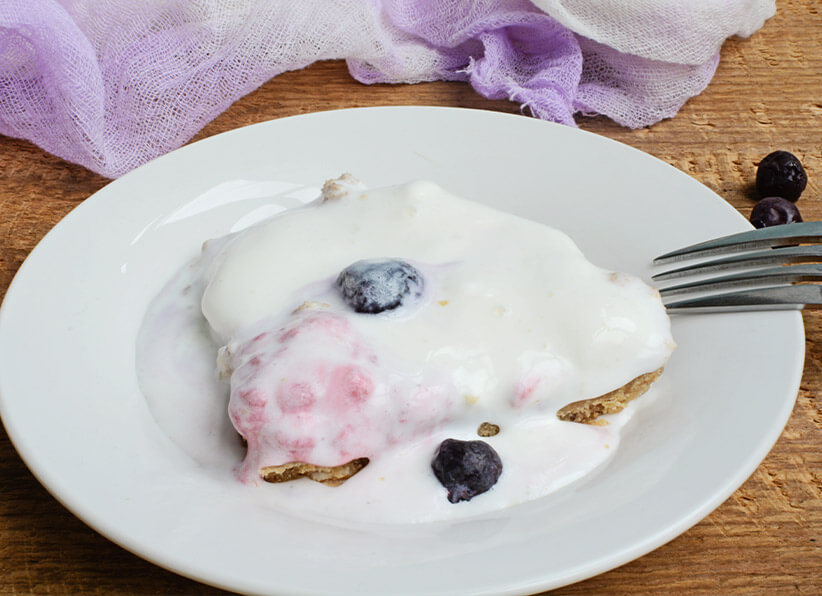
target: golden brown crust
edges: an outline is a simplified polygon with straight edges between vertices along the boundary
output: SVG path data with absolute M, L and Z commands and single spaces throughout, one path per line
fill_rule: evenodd
M 618 413 L 631 401 L 646 393 L 652 384 L 663 372 L 663 367 L 653 372 L 641 375 L 618 389 L 598 397 L 573 402 L 560 409 L 557 413 L 558 418 L 565 421 L 590 424 L 598 424 L 597 418 L 602 415 Z M 338 486 L 357 473 L 369 463 L 369 458 L 362 457 L 337 466 L 321 466 L 304 462 L 292 462 L 275 466 L 267 466 L 260 469 L 260 476 L 264 481 L 274 483 L 285 482 L 304 477 L 331 486 Z M 485 422 L 478 429 L 479 436 L 493 436 L 499 432 L 499 426 Z
M 340 199 L 347 195 L 351 185 L 356 185 L 359 181 L 349 173 L 343 173 L 340 177 L 326 181 L 322 188 L 321 194 L 323 203 Z
M 292 462 L 275 466 L 267 466 L 260 469 L 260 475 L 264 481 L 273 483 L 284 482 L 303 477 L 331 486 L 338 486 L 365 467 L 369 462 L 368 458 L 362 457 L 337 466 L 323 466 L 302 462 Z
M 560 420 L 582 423 L 595 424 L 598 417 L 605 414 L 612 414 L 620 412 L 629 402 L 647 392 L 651 385 L 663 372 L 663 367 L 655 371 L 641 375 L 620 388 L 595 398 L 573 402 L 561 408 L 556 414 Z
M 483 422 L 478 426 L 477 434 L 482 437 L 488 437 L 497 435 L 500 431 L 499 425 L 487 422 Z

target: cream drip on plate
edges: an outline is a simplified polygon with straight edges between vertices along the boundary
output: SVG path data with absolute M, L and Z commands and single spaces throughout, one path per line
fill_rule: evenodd
M 569 237 L 549 227 L 461 199 L 428 181 L 368 190 L 350 176 L 329 183 L 318 201 L 283 213 L 230 237 L 209 243 L 193 275 L 202 290 L 201 310 L 220 348 L 220 366 L 231 382 L 230 420 L 249 445 L 239 476 L 273 493 L 271 498 L 287 509 L 295 500 L 325 516 L 330 508 L 346 519 L 409 522 L 465 516 L 500 508 L 542 496 L 581 477 L 601 465 L 615 449 L 632 407 L 598 426 L 559 421 L 555 412 L 570 402 L 602 395 L 664 365 L 673 348 L 669 322 L 656 291 L 634 277 L 605 271 L 589 263 Z M 476 428 L 485 421 L 500 425 L 499 435 L 486 438 L 503 460 L 503 472 L 493 489 L 459 505 L 448 503 L 429 466 L 434 451 L 443 438 L 477 439 Z M 379 314 L 357 313 L 342 299 L 337 281 L 340 272 L 356 261 L 388 257 L 412 264 L 424 280 L 424 290 L 416 300 Z M 368 457 L 371 463 L 340 487 L 330 488 L 303 480 L 271 486 L 256 480 L 259 468 L 298 460 L 332 467 L 358 457 Z

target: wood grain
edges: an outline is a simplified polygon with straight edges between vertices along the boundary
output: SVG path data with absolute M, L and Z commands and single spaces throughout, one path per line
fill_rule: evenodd
M 822 387 L 822 311 L 805 313 L 807 355 L 801 387 L 792 417 L 772 452 L 746 483 L 706 519 L 681 536 L 644 557 L 605 574 L 554 592 L 560 594 L 822 594 L 822 407 L 818 398 Z M 750 39 L 727 42 L 715 78 L 705 92 L 690 101 L 675 118 L 641 130 L 625 130 L 603 118 L 583 119 L 581 127 L 639 148 L 679 168 L 716 191 L 747 217 L 753 205 L 751 186 L 757 160 L 775 148 L 791 150 L 801 158 L 811 178 L 800 204 L 805 220 L 822 220 L 822 14 L 817 0 L 785 0 L 778 3 L 779 14 Z M 0 441 L 0 594 L 223 594 L 149 564 L 96 534 L 56 502 L 28 472 L 3 431 Z M 335 108 L 384 105 L 445 105 L 518 112 L 518 105 L 479 98 L 468 85 L 456 83 L 363 86 L 351 80 L 341 62 L 327 62 L 279 76 L 239 101 L 197 135 L 198 139 L 240 126 L 284 116 Z M 108 180 L 59 159 L 24 141 L 0 137 L 0 290 L 3 294 L 26 256 L 52 226 Z M 768 364 L 751 362 L 752 372 Z

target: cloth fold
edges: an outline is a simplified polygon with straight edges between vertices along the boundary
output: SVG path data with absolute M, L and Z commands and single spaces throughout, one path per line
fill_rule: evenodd
M 353 77 L 364 83 L 414 83 L 437 80 L 465 81 L 485 97 L 514 100 L 536 116 L 574 126 L 574 115 L 602 114 L 627 127 L 642 127 L 675 115 L 687 99 L 701 92 L 713 77 L 721 44 L 730 35 L 750 35 L 775 13 L 774 0 L 703 0 L 687 4 L 674 0 L 377 0 L 119 0 L 5 0 L 0 10 L 0 134 L 27 139 L 56 155 L 113 178 L 180 146 L 233 102 L 276 75 L 327 59 L 345 59 Z

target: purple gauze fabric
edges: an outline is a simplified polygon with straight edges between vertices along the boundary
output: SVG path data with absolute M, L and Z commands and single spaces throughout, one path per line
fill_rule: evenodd
M 180 146 L 233 102 L 276 75 L 325 59 L 347 59 L 352 76 L 365 83 L 411 83 L 435 80 L 467 81 L 483 96 L 517 101 L 538 117 L 574 125 L 574 113 L 603 114 L 626 126 L 640 127 L 674 115 L 684 102 L 707 86 L 717 65 L 717 56 L 699 65 L 672 64 L 624 54 L 571 32 L 526 0 L 488 0 L 483 2 L 416 0 L 302 0 L 298 2 L 263 0 L 159 0 L 155 2 L 92 0 L 5 0 L 0 10 L 0 134 L 31 140 L 49 152 L 113 178 Z

